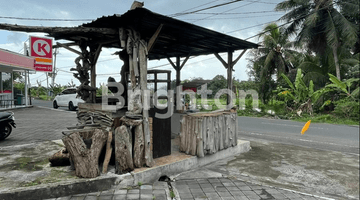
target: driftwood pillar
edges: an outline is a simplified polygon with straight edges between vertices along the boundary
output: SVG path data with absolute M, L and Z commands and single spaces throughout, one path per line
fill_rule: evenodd
M 131 133 L 125 125 L 123 125 L 115 129 L 115 156 L 116 174 L 120 174 L 132 171 L 134 167 L 132 156 L 132 144 Z
M 70 133 L 72 134 L 65 136 L 62 140 L 67 150 L 70 154 L 72 160 L 74 164 L 76 176 L 86 178 L 93 178 L 99 176 L 100 172 L 98 164 L 99 157 L 102 150 L 106 142 L 108 136 L 107 132 L 103 131 L 99 129 L 93 130 Z
M 225 62 L 218 53 L 213 54 L 217 57 L 217 58 L 223 65 L 227 70 L 227 89 L 230 91 L 232 91 L 232 82 L 233 84 L 232 77 L 232 73 L 234 65 L 239 61 L 239 59 L 243 56 L 247 49 L 245 49 L 233 62 L 233 51 L 229 50 L 228 53 L 228 62 Z M 232 105 L 231 105 L 232 99 L 232 93 L 229 93 L 227 99 L 227 104 L 228 106 L 234 106 Z M 227 107 L 227 109 L 231 109 L 231 107 Z

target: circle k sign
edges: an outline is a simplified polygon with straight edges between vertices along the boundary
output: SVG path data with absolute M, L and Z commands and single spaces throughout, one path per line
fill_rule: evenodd
M 53 63 L 52 56 L 52 39 L 39 37 L 30 36 L 30 46 L 31 48 L 30 52 L 30 56 L 35 57 L 35 70 L 38 71 L 48 72 L 52 72 L 52 61 Z
M 44 38 L 37 37 L 31 36 L 30 40 L 31 50 L 31 56 L 36 57 L 52 58 L 52 39 Z

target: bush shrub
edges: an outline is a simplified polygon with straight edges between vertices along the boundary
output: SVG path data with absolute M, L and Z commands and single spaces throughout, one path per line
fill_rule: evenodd
M 350 99 L 343 99 L 336 102 L 335 103 L 335 108 L 333 112 L 337 117 L 341 117 L 354 120 L 359 120 L 360 115 L 359 112 L 360 105 L 359 107 L 359 102 L 348 100 Z

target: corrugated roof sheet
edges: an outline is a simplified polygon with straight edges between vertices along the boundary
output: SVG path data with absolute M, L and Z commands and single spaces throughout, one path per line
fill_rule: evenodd
M 149 59 L 160 59 L 168 57 L 185 57 L 189 55 L 194 56 L 211 54 L 216 52 L 218 53 L 238 50 L 242 49 L 257 48 L 259 45 L 243 40 L 205 28 L 179 20 L 155 13 L 145 8 L 137 8 L 127 12 L 122 15 L 115 14 L 110 16 L 103 16 L 89 23 L 83 24 L 82 27 L 106 28 L 110 28 L 118 30 L 120 27 L 131 28 L 140 32 L 142 38 L 148 41 L 156 31 L 161 24 L 164 24 L 157 41 L 149 54 Z M 102 35 L 89 33 L 82 35 L 73 35 L 70 33 L 67 34 L 53 35 L 56 39 L 66 39 L 75 41 L 85 37 L 93 41 L 115 40 L 120 37 L 117 35 Z M 119 41 L 104 44 L 104 47 L 115 47 L 120 48 Z

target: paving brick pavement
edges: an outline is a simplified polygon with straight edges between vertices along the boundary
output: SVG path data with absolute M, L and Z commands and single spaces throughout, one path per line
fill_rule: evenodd
M 48 141 L 61 139 L 63 135 L 61 132 L 67 128 L 65 127 L 73 126 L 77 124 L 76 112 L 65 111 L 45 108 L 41 108 L 34 106 L 34 107 L 29 108 L 15 109 L 10 111 L 14 113 L 15 119 L 15 123 L 17 124 L 17 128 L 14 129 L 9 137 L 3 141 L 0 141 L 0 146 L 7 146 L 27 144 L 30 143 Z
M 176 199 L 187 200 L 266 200 L 310 200 L 327 199 L 327 198 L 311 196 L 286 190 L 253 184 L 239 180 L 235 180 L 227 178 L 206 178 L 202 179 L 194 179 L 180 180 L 170 183 L 175 190 Z M 141 187 L 125 189 L 113 189 L 105 191 L 85 194 L 80 194 L 71 196 L 48 199 L 49 200 L 164 200 L 171 199 L 169 190 L 166 182 L 156 182 L 152 185 L 142 185 Z

